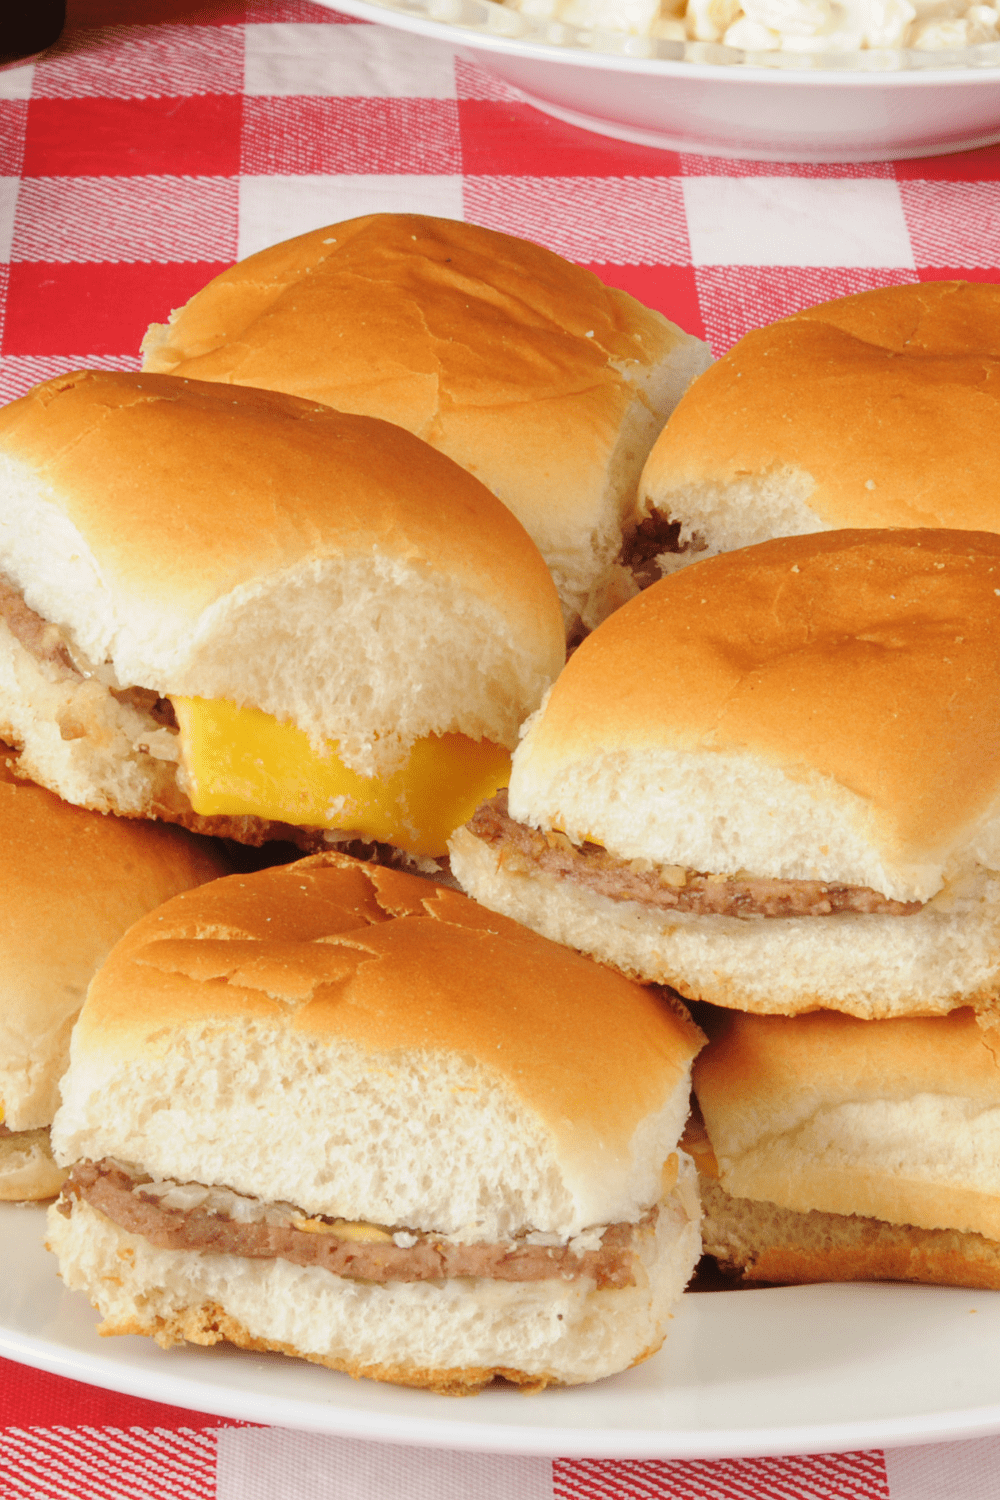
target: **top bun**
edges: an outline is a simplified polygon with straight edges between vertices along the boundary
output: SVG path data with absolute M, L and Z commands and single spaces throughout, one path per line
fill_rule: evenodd
M 1000 531 L 995 455 L 1000 443 L 1000 286 L 986 283 L 934 282 L 881 288 L 818 305 L 746 335 L 693 385 L 671 418 L 647 460 L 640 487 L 642 509 L 680 522 L 681 562 L 707 551 L 726 551 L 770 538 L 840 527 L 939 527 Z
M 48 792 L 14 777 L 4 756 L 0 761 L 0 1119 L 13 1132 L 35 1129 L 51 1122 L 58 1103 L 58 1083 L 68 1061 L 69 1033 L 91 978 L 112 947 L 134 922 L 177 893 L 226 873 L 230 867 L 222 850 L 177 829 L 102 816 L 67 805 Z
M 696 871 L 824 881 L 867 887 L 900 901 L 927 901 L 947 879 L 978 865 L 1000 869 L 1000 536 L 983 532 L 915 531 L 842 531 L 776 541 L 703 561 L 655 584 L 604 623 L 573 656 L 515 752 L 509 797 L 510 815 L 521 822 L 564 831 L 575 844 L 593 840 L 624 861 L 639 858 Z
M 418 737 L 455 731 L 509 746 L 564 657 L 563 633 L 556 592 L 536 547 L 507 509 L 460 467 L 399 428 L 283 395 L 154 375 L 78 371 L 49 381 L 0 412 L 0 568 L 38 615 L 64 628 L 77 663 L 112 686 L 236 702 L 295 723 L 315 740 L 336 739 L 342 761 L 366 776 L 397 763 Z
M 634 502 L 639 472 L 657 434 L 689 381 L 711 361 L 707 346 L 622 292 L 605 286 L 592 273 L 526 241 L 463 223 L 416 215 L 378 214 L 320 229 L 262 251 L 219 275 L 163 325 L 152 325 L 143 344 L 146 370 L 283 391 L 400 424 L 456 460 L 507 504 L 538 544 L 555 577 L 567 620 L 593 624 L 635 588 L 615 561 L 638 520 Z
M 661 1171 L 687 1116 L 690 1062 L 704 1039 L 690 1020 L 657 995 L 440 886 L 331 853 L 249 876 L 235 876 L 173 901 L 131 929 L 96 978 L 74 1036 L 71 1067 L 52 1139 L 61 1160 L 115 1156 L 162 1177 L 222 1185 L 262 1199 L 288 1201 L 309 1212 L 494 1240 L 534 1228 L 569 1235 L 597 1224 L 638 1220 L 661 1196 Z

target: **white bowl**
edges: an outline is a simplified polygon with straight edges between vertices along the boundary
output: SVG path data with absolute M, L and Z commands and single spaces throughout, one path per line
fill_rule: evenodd
M 684 152 L 738 158 L 811 162 L 856 162 L 936 155 L 1000 142 L 1000 41 L 949 53 L 888 49 L 837 54 L 745 53 L 722 45 L 660 41 L 608 32 L 587 32 L 563 23 L 534 20 L 491 0 L 318 0 L 330 8 L 439 39 L 514 88 L 539 109 L 577 126 L 632 142 Z

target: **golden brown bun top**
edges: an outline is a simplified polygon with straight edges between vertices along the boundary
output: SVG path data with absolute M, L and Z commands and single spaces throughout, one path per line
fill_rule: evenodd
M 816 772 L 867 801 L 886 843 L 915 861 L 947 847 L 988 812 L 1000 789 L 1000 537 L 992 533 L 900 530 L 831 532 L 772 541 L 696 563 L 652 586 L 604 622 L 572 656 L 514 761 L 520 796 L 530 802 L 532 784 L 545 784 L 563 768 L 622 752 L 745 752 L 796 776 Z
M 17 756 L 0 745 L 0 884 L 4 893 L 0 908 L 0 928 L 5 934 L 5 952 L 13 942 L 26 948 L 44 931 L 47 943 L 57 938 L 73 949 L 88 940 L 99 907 L 114 925 L 121 914 L 149 910 L 180 890 L 228 874 L 231 867 L 224 845 L 168 825 L 99 814 L 66 803 L 52 793 L 17 776 Z M 81 913 L 71 929 L 60 925 L 70 907 Z M 53 955 L 35 950 L 40 961 Z M 122 932 L 135 918 L 118 924 Z
M 817 483 L 805 503 L 829 527 L 933 526 L 1000 531 L 1000 505 L 995 456 L 1000 447 L 1000 285 L 947 281 L 883 288 L 824 303 L 748 334 L 693 384 L 670 418 L 647 463 L 643 485 L 653 496 L 691 483 L 728 481 L 788 466 L 808 472 Z
M 685 1013 L 649 990 L 450 891 L 413 876 L 362 863 L 332 852 L 248 876 L 234 876 L 178 898 L 135 926 L 113 953 L 93 985 L 74 1040 L 74 1068 L 84 1071 L 106 1053 L 125 1066 L 172 1033 L 216 1019 L 225 1029 L 249 1020 L 319 1040 L 350 1040 L 373 1054 L 415 1049 L 461 1053 L 495 1073 L 558 1131 L 583 1122 L 629 1140 L 638 1121 L 660 1106 L 682 1078 L 703 1037 Z
M 6 1066 L 27 1075 L 18 1082 L 0 1083 L 0 1101 L 16 1128 L 31 1128 L 51 1120 L 52 1108 L 22 1122 L 20 1114 L 35 1107 L 27 1095 L 39 1095 L 48 1067 L 60 1059 L 55 1037 L 66 1019 L 79 1008 L 92 975 L 111 948 L 135 921 L 179 892 L 228 873 L 230 867 L 223 848 L 166 825 L 125 820 L 80 809 L 13 775 L 7 754 L 0 755 L 0 972 L 0 1075 Z
M 261 251 L 219 275 L 144 340 L 145 368 L 208 380 L 271 388 L 397 423 L 455 459 L 515 510 L 560 578 L 561 597 L 572 616 L 620 546 L 623 519 L 634 526 L 635 486 L 642 460 L 689 377 L 702 368 L 708 351 L 661 315 L 553 252 L 521 239 L 457 221 L 412 214 L 375 214 L 320 229 Z
M 319 229 L 263 250 L 218 275 L 173 319 L 165 343 L 154 343 L 147 356 L 148 369 L 290 391 L 348 410 L 373 410 L 353 389 L 379 392 L 379 414 L 436 440 L 424 427 L 446 419 L 457 409 L 516 404 L 525 407 L 570 393 L 619 383 L 608 359 L 649 364 L 678 338 L 671 324 L 588 271 L 531 242 L 458 221 L 413 214 L 374 214 Z
M 727 1151 L 735 1136 L 746 1141 L 769 1133 L 769 1119 L 777 1131 L 827 1105 L 847 1101 L 909 1099 L 928 1094 L 973 1098 L 986 1107 L 1000 1106 L 1000 1033 L 983 1029 L 970 1009 L 960 1009 L 946 1016 L 861 1020 L 838 1012 L 822 1011 L 791 1017 L 755 1015 L 726 1011 L 706 1021 L 711 1037 L 694 1067 L 695 1090 L 713 1145 L 725 1138 Z
M 523 529 L 493 495 L 456 464 L 397 427 L 268 391 L 230 387 L 160 375 L 84 371 L 53 378 L 0 410 L 0 453 L 27 466 L 47 489 L 46 496 L 82 534 L 108 585 L 134 595 L 172 600 L 189 619 L 231 589 L 313 560 L 379 552 L 422 563 L 482 597 L 507 597 L 560 635 L 556 594 L 541 556 Z

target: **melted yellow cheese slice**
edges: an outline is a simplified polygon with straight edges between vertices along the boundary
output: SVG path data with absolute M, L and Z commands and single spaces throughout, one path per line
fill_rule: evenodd
M 199 815 L 253 816 L 300 826 L 354 830 L 367 839 L 391 843 L 414 855 L 444 855 L 449 835 L 470 817 L 479 804 L 507 784 L 511 760 L 507 750 L 489 741 L 475 742 L 460 734 L 433 735 L 416 742 L 403 766 L 386 779 L 364 777 L 345 766 L 337 755 L 335 741 L 317 754 L 302 729 L 257 710 L 220 700 L 176 697 L 172 700 L 181 734 L 181 758 L 192 808 Z

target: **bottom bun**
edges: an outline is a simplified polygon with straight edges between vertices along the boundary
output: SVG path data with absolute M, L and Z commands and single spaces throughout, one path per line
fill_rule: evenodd
M 57 1165 L 52 1157 L 49 1126 L 0 1135 L 0 1201 L 35 1201 L 56 1197 L 69 1173 Z
M 842 1011 L 862 1019 L 945 1014 L 964 1005 L 987 1011 L 995 1008 L 1000 960 L 1000 882 L 994 872 L 980 871 L 974 890 L 961 900 L 938 899 L 909 917 L 846 912 L 827 916 L 746 919 L 651 909 L 635 901 L 616 900 L 571 880 L 544 873 L 524 873 L 499 863 L 495 849 L 463 827 L 450 840 L 451 870 L 464 891 L 482 904 L 558 942 L 588 954 L 632 977 L 673 987 L 688 999 L 760 1014 L 792 1015 L 821 1008 Z
M 513 1282 L 464 1277 L 436 1281 L 372 1283 L 338 1276 L 320 1267 L 194 1251 L 161 1249 L 119 1227 L 85 1201 L 73 1200 L 68 1217 L 62 1203 L 49 1211 L 48 1247 L 58 1255 L 60 1273 L 69 1288 L 84 1291 L 104 1318 L 100 1334 L 147 1334 L 165 1348 L 184 1341 L 209 1345 L 225 1340 L 245 1348 L 277 1351 L 348 1373 L 449 1394 L 471 1394 L 500 1377 L 537 1390 L 549 1384 L 584 1384 L 628 1368 L 655 1353 L 663 1341 L 670 1313 L 692 1274 L 701 1250 L 693 1167 L 682 1157 L 682 1176 L 646 1233 L 637 1237 L 636 1286 L 597 1290 L 592 1279 Z
M 949 1229 L 930 1230 L 871 1218 L 818 1211 L 798 1212 L 767 1202 L 732 1196 L 716 1181 L 702 1175 L 700 1185 L 704 1213 L 703 1234 L 705 1252 L 715 1258 L 723 1270 L 741 1274 L 743 1281 L 776 1284 L 804 1284 L 840 1281 L 895 1281 L 1000 1290 L 1000 1244 L 979 1234 Z

